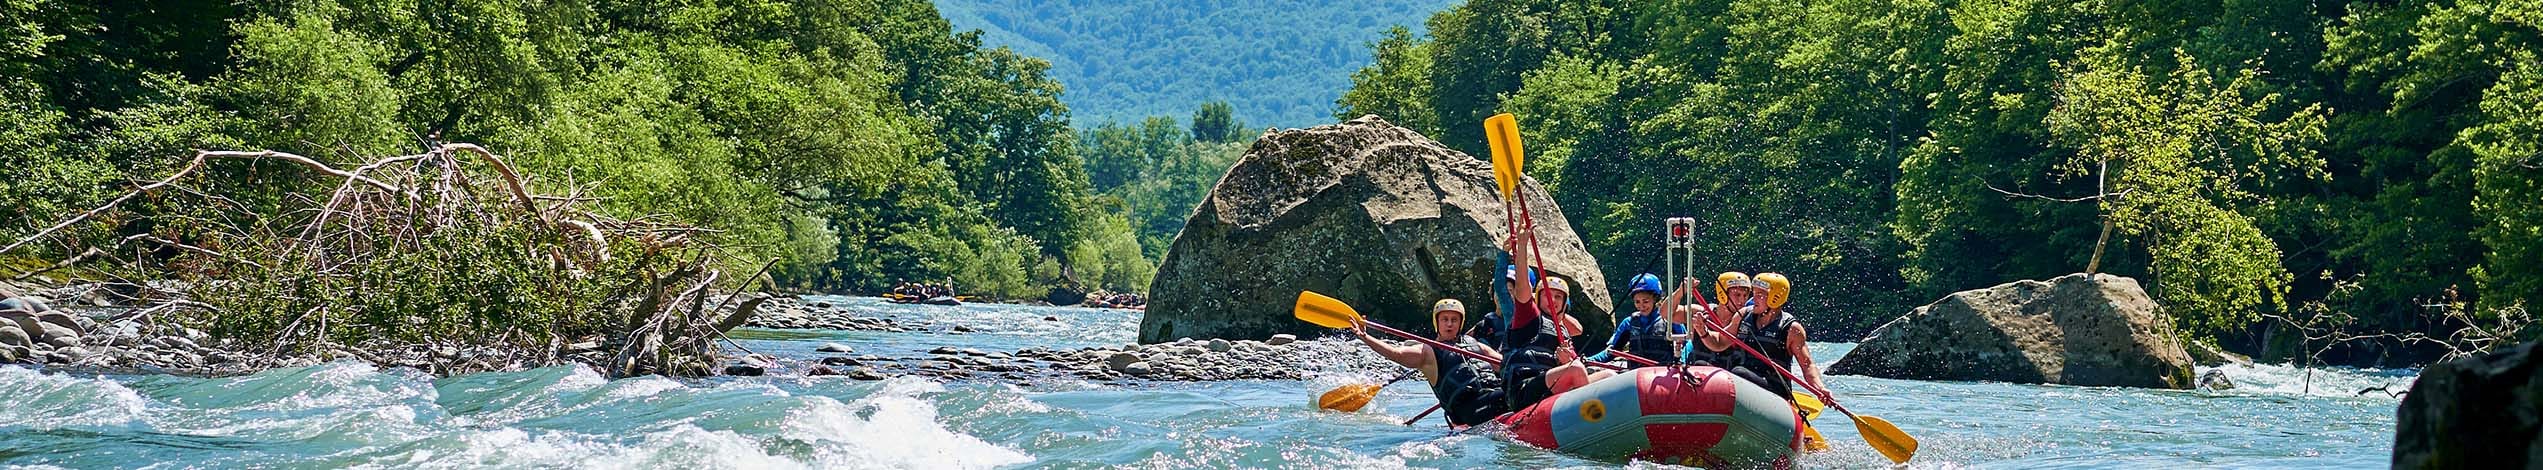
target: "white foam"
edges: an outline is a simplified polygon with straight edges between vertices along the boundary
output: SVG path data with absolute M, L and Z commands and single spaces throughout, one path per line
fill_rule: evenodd
M 824 397 L 807 397 L 808 407 L 782 425 L 782 437 L 815 443 L 815 464 L 827 468 L 898 468 L 961 469 L 988 468 L 1033 462 L 1034 458 L 1019 451 L 953 431 L 939 421 L 937 408 L 919 395 L 944 392 L 944 386 L 925 380 L 905 377 L 888 380 L 871 395 L 846 404 Z
M 133 390 L 115 382 L 98 378 L 79 378 L 61 374 L 45 373 L 14 366 L 0 367 L 0 401 L 10 405 L 0 407 L 0 428 L 20 428 L 37 431 L 79 427 L 101 427 L 140 424 L 146 419 L 147 400 Z
M 2288 365 L 2266 364 L 2239 365 L 2239 364 L 2214 367 L 2199 367 L 2199 373 L 2204 375 L 2212 371 L 2220 371 L 2237 386 L 2227 393 L 2250 394 L 2271 394 L 2328 397 L 2365 397 L 2398 400 L 2393 394 L 2376 390 L 2381 389 L 2396 393 L 2408 390 L 2416 379 L 2416 370 L 2402 370 L 2364 369 L 2341 367 L 2313 367 L 2309 380 L 2306 368 Z

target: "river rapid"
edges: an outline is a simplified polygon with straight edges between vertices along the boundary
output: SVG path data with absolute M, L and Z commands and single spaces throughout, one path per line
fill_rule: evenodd
M 1432 404 L 1417 380 L 1389 387 L 1366 412 L 1349 414 L 1316 411 L 1311 397 L 1337 383 L 1394 372 L 1305 364 L 1320 378 L 1303 381 L 1107 384 L 1055 378 L 1028 384 L 900 378 L 868 382 L 839 377 L 605 378 L 584 367 L 555 367 L 438 379 L 412 370 L 339 362 L 225 378 L 105 375 L 0 366 L 0 465 L 77 468 L 482 468 L 1292 468 L 1665 467 L 1645 462 L 1601 462 L 1535 449 L 1490 434 L 1451 435 L 1434 415 L 1411 427 L 1399 423 Z M 2370 388 L 2407 389 L 2415 370 L 2314 369 L 2263 365 L 2223 369 L 2242 388 L 2219 392 L 1893 380 L 1846 376 L 1826 378 L 1842 404 L 1893 422 L 1923 442 L 1911 468 L 2380 468 L 2388 465 L 2398 399 Z M 900 306 L 865 298 L 821 298 L 863 314 L 932 327 L 908 333 L 803 330 L 738 332 L 743 348 L 784 357 L 815 358 L 822 342 L 846 343 L 863 355 L 918 356 L 939 345 L 1011 352 L 1026 347 L 1073 348 L 1130 343 L 1139 317 L 1132 311 L 998 305 Z M 1844 416 L 1831 411 L 1816 421 L 1836 448 L 1800 460 L 1811 468 L 1879 468 L 1888 463 L 1862 443 Z M 1853 344 L 1814 344 L 1814 355 L 1831 363 Z

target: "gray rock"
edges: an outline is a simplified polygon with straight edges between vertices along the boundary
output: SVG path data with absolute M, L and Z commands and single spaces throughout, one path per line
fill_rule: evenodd
M 986 356 L 988 353 L 978 349 L 968 348 L 963 348 L 958 350 L 962 355 L 973 356 Z
M 176 336 L 161 337 L 156 343 L 161 346 L 171 349 L 180 350 L 190 350 L 201 349 L 193 341 L 184 337 Z
M 1124 352 L 1119 353 L 1114 353 L 1105 357 L 1105 363 L 1109 369 L 1116 371 L 1124 370 L 1130 364 L 1139 362 L 1142 360 L 1140 356 L 1135 354 Z
M 927 360 L 920 363 L 919 368 L 923 369 L 940 370 L 952 369 L 956 367 L 954 363 L 940 360 Z
M 1956 293 L 1877 328 L 1863 343 L 1827 370 L 1834 375 L 1857 375 L 1916 380 L 1957 380 L 2184 389 L 2193 387 L 2195 370 L 2181 342 L 2159 315 L 2157 306 L 2134 279 L 2119 276 L 2074 274 L 2047 281 L 2022 281 Z
M 0 363 L 13 363 L 25 358 L 33 352 L 27 348 L 16 345 L 0 345 Z
M 743 362 L 729 365 L 723 370 L 724 375 L 737 376 L 764 376 L 766 372 L 766 368 L 762 365 Z
M 825 343 L 816 349 L 817 352 L 830 353 L 850 353 L 854 350 L 845 344 L 835 343 Z
M 977 331 L 967 326 L 957 325 L 952 327 L 952 331 L 956 332 L 965 333 L 974 332 Z
M 1133 362 L 1122 368 L 1122 372 L 1132 375 L 1144 376 L 1153 373 L 1152 366 L 1147 362 Z
M 35 343 L 34 339 L 16 325 L 7 323 L 0 323 L 0 346 L 24 347 L 32 347 Z
M 563 349 L 569 353 L 575 353 L 595 351 L 601 349 L 601 344 L 596 341 L 587 341 L 569 344 Z
M 960 349 L 948 346 L 942 346 L 929 350 L 928 353 L 933 354 L 953 355 L 962 353 Z
M 820 360 L 820 364 L 832 366 L 859 366 L 864 364 L 864 362 L 850 357 L 825 357 Z
M 50 323 L 39 323 L 43 331 L 37 341 L 57 347 L 78 346 L 81 340 L 79 332 L 71 327 L 63 326 Z
M 842 373 L 826 365 L 816 365 L 807 369 L 804 376 L 830 376 L 843 375 Z
M 1298 337 L 1292 334 L 1283 333 L 1273 335 L 1263 343 L 1268 346 L 1277 346 L 1289 344 L 1297 341 Z
M 1493 264 L 1508 223 L 1490 164 L 1448 148 L 1417 133 L 1369 115 L 1340 124 L 1264 133 L 1200 203 L 1159 265 L 1138 341 L 1151 344 L 1182 336 L 1251 338 L 1319 330 L 1289 315 L 1301 289 L 1337 296 L 1383 324 L 1424 325 L 1431 302 L 1444 297 L 1467 299 L 1469 305 L 1490 305 L 1490 284 L 1503 277 Z M 1614 303 L 1596 263 L 1560 207 L 1540 185 L 1529 179 L 1520 188 L 1534 216 L 1545 267 L 1572 285 L 1570 313 L 1579 318 L 1608 318 Z M 1590 325 L 1589 337 L 1605 338 L 1607 325 Z M 1349 276 L 1335 275 L 1335 266 L 1349 266 Z
M 71 315 L 59 312 L 45 312 L 36 314 L 36 318 L 39 322 L 65 328 L 77 334 L 84 334 L 88 331 L 80 322 Z
M 2526 343 L 2425 367 L 2404 397 L 2397 413 L 2392 468 L 2405 469 L 2457 468 L 2529 468 L 2539 464 L 2536 443 L 2543 441 L 2543 399 L 2543 374 L 2536 373 L 2543 360 L 2536 352 L 2538 342 Z
M 1208 342 L 1207 349 L 1214 352 L 1228 352 L 1233 348 L 1233 344 L 1225 339 L 1218 339 L 1214 338 Z
M 2213 391 L 2233 390 L 2237 386 L 2220 370 L 2210 370 L 2200 376 L 2198 380 L 2198 388 Z
M 1043 317 L 1043 321 L 1060 321 L 1054 316 L 1047 316 Z
M 983 356 L 992 360 L 1002 359 L 1009 359 L 1016 356 L 1003 352 L 990 352 Z
M 870 381 L 875 380 L 883 380 L 889 377 L 870 367 L 858 367 L 848 371 L 847 376 L 853 379 Z

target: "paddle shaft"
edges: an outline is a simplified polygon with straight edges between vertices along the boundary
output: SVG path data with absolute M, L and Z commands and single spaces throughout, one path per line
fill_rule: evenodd
M 1485 361 L 1497 367 L 1502 361 L 1478 353 L 1406 332 L 1362 318 L 1359 322 L 1364 326 L 1376 329 L 1382 332 L 1408 339 L 1436 348 L 1447 350 L 1475 359 Z
M 1414 424 L 1431 413 L 1441 409 L 1444 405 L 1444 403 L 1435 403 L 1435 404 L 1419 414 L 1405 421 L 1403 424 L 1408 425 Z

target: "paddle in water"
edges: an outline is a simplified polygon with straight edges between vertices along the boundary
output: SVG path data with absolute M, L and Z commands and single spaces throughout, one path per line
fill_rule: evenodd
M 1343 412 L 1355 412 L 1366 406 L 1385 387 L 1417 375 L 1420 371 L 1416 369 L 1406 371 L 1382 383 L 1376 384 L 1359 383 L 1342 386 L 1321 395 L 1318 400 L 1319 408 Z

